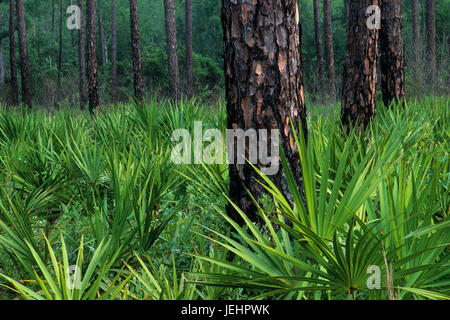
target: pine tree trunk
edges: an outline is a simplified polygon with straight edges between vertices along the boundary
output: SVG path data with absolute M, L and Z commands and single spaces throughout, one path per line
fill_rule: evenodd
M 80 18 L 81 22 L 80 30 L 78 30 L 78 45 L 79 67 L 79 82 L 80 104 L 80 109 L 83 111 L 88 100 L 87 93 L 86 83 L 87 81 L 86 70 L 85 41 L 85 31 L 84 13 L 83 9 L 82 0 L 78 0 L 78 5 L 80 8 L 81 14 Z
M 412 16 L 412 20 L 413 40 L 414 54 L 414 58 L 416 65 L 420 65 L 420 49 L 421 47 L 420 42 L 419 11 L 419 0 L 411 0 Z
M 380 62 L 382 77 L 382 90 L 383 102 L 388 107 L 392 102 L 404 104 L 405 90 L 404 55 L 402 28 L 402 0 L 381 0 L 381 28 L 379 32 L 380 42 Z
M 188 98 L 191 99 L 194 92 L 193 85 L 193 36 L 192 31 L 193 26 L 192 17 L 192 0 L 185 0 L 185 13 L 186 35 L 186 68 L 187 72 L 186 76 L 187 94 Z
M 16 43 L 15 36 L 16 25 L 15 20 L 16 15 L 15 12 L 15 0 L 10 0 L 10 9 L 9 32 L 10 54 L 10 67 L 11 87 L 11 91 L 12 105 L 18 105 L 19 101 L 19 94 L 17 74 L 15 41 Z
M 20 62 L 22 85 L 22 99 L 24 104 L 31 108 L 32 106 L 32 97 L 30 77 L 30 72 L 27 41 L 26 32 L 24 1 L 25 0 L 16 0 L 16 7 L 19 41 Z
M 347 29 L 347 37 L 346 52 L 344 64 L 342 99 L 342 106 L 341 119 L 347 131 L 351 124 L 358 126 L 362 125 L 366 127 L 375 115 L 376 73 L 378 49 L 378 29 L 368 29 L 366 12 L 367 8 L 372 5 L 378 5 L 378 0 L 351 0 L 349 6 L 350 6 L 349 19 Z
M 98 87 L 98 69 L 96 51 L 96 5 L 95 0 L 86 0 L 86 18 L 87 40 L 87 48 L 88 70 L 88 84 L 89 106 L 89 110 L 92 115 L 99 106 Z
M 164 0 L 165 14 L 166 36 L 167 47 L 168 63 L 170 85 L 171 97 L 173 101 L 178 101 L 180 97 L 179 93 L 180 81 L 178 65 L 177 46 L 176 22 L 175 15 L 175 9 L 173 0 Z
M 134 76 L 134 80 L 135 98 L 138 103 L 143 103 L 143 90 L 142 69 L 141 54 L 140 41 L 140 37 L 138 19 L 138 13 L 137 0 L 130 0 L 130 13 L 131 29 L 132 51 L 133 70 Z
M 323 51 L 323 47 L 321 33 L 321 26 L 320 11 L 319 4 L 320 0 L 314 0 L 313 4 L 314 6 L 314 15 L 315 37 L 316 50 L 317 60 L 317 70 L 318 86 L 320 93 L 321 97 L 323 97 L 324 89 L 324 70 Z
M 436 77 L 436 36 L 435 13 L 435 0 L 426 0 L 426 30 L 427 42 L 426 46 L 427 60 L 427 65 L 426 67 L 428 71 L 428 81 L 431 85 L 433 83 Z
M 62 96 L 61 91 L 62 90 L 61 83 L 62 62 L 63 43 L 62 42 L 62 34 L 63 22 L 62 24 L 63 16 L 63 11 L 62 0 L 60 0 L 59 3 L 60 10 L 59 19 L 59 47 L 58 64 L 58 68 L 57 89 L 57 96 L 55 100 L 55 107 L 58 108 L 58 104 L 61 99 Z
M 325 49 L 326 63 L 328 82 L 328 88 L 330 95 L 331 100 L 334 101 L 336 100 L 336 91 L 335 68 L 334 54 L 333 43 L 332 22 L 331 15 L 331 5 L 330 0 L 324 0 L 323 4 L 324 16 L 324 31 Z
M 300 122 L 306 136 L 306 114 L 303 83 L 301 53 L 301 36 L 298 4 L 296 0 L 282 0 L 250 2 L 245 1 L 223 0 L 222 19 L 225 47 L 225 77 L 228 125 L 228 129 L 267 129 L 269 136 L 271 129 L 280 129 L 280 142 L 297 183 L 301 187 L 300 161 L 291 126 L 291 118 L 296 131 Z M 262 179 L 249 164 L 237 164 L 235 160 L 229 167 L 230 182 L 229 197 L 237 205 L 252 219 L 256 219 L 256 208 L 246 190 L 247 188 L 257 199 L 263 194 L 263 189 L 256 181 Z M 275 175 L 270 176 L 273 181 L 289 199 L 290 194 L 281 168 Z M 228 205 L 228 214 L 236 220 L 242 222 L 233 207 Z M 249 157 L 248 150 L 251 146 L 246 141 L 245 155 L 237 155 L 238 158 Z M 269 138 L 267 150 L 271 151 L 271 142 Z M 260 168 L 266 167 L 258 161 L 256 166 Z M 234 143 L 234 154 L 238 152 Z
M 117 60 L 117 38 L 116 15 L 116 0 L 112 0 L 111 2 L 112 12 L 111 25 L 112 31 L 111 42 L 112 40 L 111 53 L 111 59 L 112 67 L 111 65 L 112 79 L 112 95 L 113 99 L 117 99 Z
M 99 32 L 101 51 L 100 49 L 102 65 L 103 67 L 107 65 L 106 48 L 105 35 L 104 31 L 102 15 L 101 4 L 101 0 L 97 0 L 98 21 L 99 27 Z

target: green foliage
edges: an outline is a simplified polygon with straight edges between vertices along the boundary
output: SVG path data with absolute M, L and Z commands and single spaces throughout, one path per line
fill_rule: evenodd
M 295 183 L 282 155 L 292 202 L 263 174 L 259 180 L 267 195 L 257 203 L 263 225 L 256 225 L 236 206 L 246 225 L 240 227 L 226 215 L 228 172 L 226 164 L 174 165 L 170 159 L 172 147 L 171 135 L 174 130 L 184 128 L 193 133 L 195 121 L 203 121 L 203 129 L 226 128 L 225 103 L 209 107 L 195 100 L 178 104 L 158 101 L 154 96 L 144 108 L 137 105 L 120 105 L 92 116 L 66 108 L 57 112 L 0 109 L 0 283 L 2 298 L 14 298 L 17 294 L 26 299 L 255 299 L 262 298 L 295 299 L 446 299 L 450 296 L 449 251 L 450 172 L 449 167 L 449 99 L 431 97 L 409 102 L 406 108 L 379 109 L 375 120 L 365 133 L 344 133 L 335 107 L 330 107 L 326 116 L 320 116 L 322 106 L 310 108 L 307 140 L 301 135 L 296 138 L 302 162 L 303 192 Z M 381 290 L 367 289 L 369 265 L 378 265 L 382 273 Z M 76 265 L 81 271 L 81 288 L 76 290 L 67 285 L 71 267 Z
M 55 251 L 49 241 L 45 238 L 49 255 L 51 259 L 51 265 L 47 266 L 33 247 L 28 245 L 38 269 L 31 269 L 26 262 L 24 262 L 19 254 L 17 256 L 29 273 L 33 275 L 34 280 L 26 282 L 33 284 L 37 284 L 37 286 L 26 286 L 19 282 L 5 275 L 0 273 L 0 276 L 7 280 L 15 287 L 10 289 L 15 291 L 21 295 L 25 300 L 113 300 L 118 297 L 130 277 L 121 280 L 121 272 L 118 272 L 112 281 L 108 281 L 104 279 L 110 270 L 115 257 L 109 262 L 100 262 L 110 244 L 101 242 L 95 250 L 87 266 L 85 271 L 83 271 L 83 254 L 84 246 L 82 238 L 75 263 L 71 265 L 69 261 L 69 257 L 66 245 L 63 237 L 61 235 L 61 257 L 57 258 Z
M 448 247 L 450 243 L 448 212 L 448 187 L 438 181 L 447 181 L 449 160 L 441 158 L 443 153 L 448 154 L 448 131 L 445 140 L 437 142 L 432 139 L 438 127 L 431 125 L 428 119 L 436 112 L 442 112 L 442 119 L 436 119 L 436 125 L 441 120 L 448 121 L 448 114 L 445 110 L 447 101 L 441 100 L 428 105 L 418 117 L 417 104 L 411 104 L 404 112 L 400 107 L 381 111 L 369 131 L 370 135 L 343 135 L 338 120 L 323 124 L 320 118 L 310 126 L 307 145 L 301 131 L 296 141 L 301 157 L 305 203 L 282 154 L 282 161 L 293 202 L 289 202 L 282 193 L 268 178 L 261 174 L 261 184 L 272 197 L 272 206 L 259 206 L 259 213 L 265 224 L 265 228 L 255 225 L 236 205 L 235 208 L 246 223 L 242 228 L 221 210 L 217 210 L 236 232 L 236 238 L 206 227 L 207 232 L 216 236 L 203 236 L 240 257 L 240 262 L 230 263 L 204 256 L 198 257 L 203 260 L 219 265 L 228 270 L 227 274 L 206 273 L 201 275 L 200 284 L 265 290 L 263 294 L 257 295 L 252 298 L 272 297 L 287 299 L 375 299 L 383 298 L 410 299 L 415 298 L 450 299 Z M 369 290 L 366 284 L 368 277 L 367 268 L 372 265 L 379 266 L 384 272 L 383 290 Z

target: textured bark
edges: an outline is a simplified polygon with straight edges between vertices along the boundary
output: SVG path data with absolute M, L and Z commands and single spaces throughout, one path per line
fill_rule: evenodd
M 381 28 L 379 32 L 380 42 L 380 63 L 382 78 L 382 90 L 383 102 L 388 107 L 392 102 L 404 104 L 405 90 L 404 55 L 402 28 L 402 0 L 381 0 Z
M 13 106 L 19 104 L 19 93 L 18 88 L 17 69 L 16 65 L 15 32 L 16 28 L 15 17 L 15 0 L 10 0 L 10 9 L 9 32 L 10 54 L 10 67 L 11 89 L 11 97 Z
M 428 80 L 431 84 L 433 82 L 436 76 L 436 36 L 435 13 L 435 0 L 426 0 L 426 33 L 427 39 L 426 44 L 427 64 L 428 76 Z
M 63 16 L 63 11 L 62 0 L 60 0 L 59 3 L 60 10 L 59 15 L 59 46 L 58 65 L 57 92 L 57 97 L 55 100 L 55 107 L 58 107 L 58 103 L 61 99 L 61 82 L 62 62 L 63 44 L 62 40 Z
M 89 105 L 89 110 L 91 114 L 99 107 L 98 86 L 98 69 L 96 51 L 96 5 L 95 0 L 86 0 L 86 18 L 87 40 L 87 48 L 88 70 L 88 83 Z
M 325 47 L 326 67 L 328 82 L 328 88 L 330 96 L 333 101 L 336 100 L 336 91 L 335 68 L 334 54 L 333 43 L 332 22 L 331 17 L 331 4 L 330 0 L 323 0 L 324 22 L 324 33 Z
M 78 45 L 79 67 L 79 83 L 80 105 L 80 109 L 83 111 L 88 100 L 86 83 L 87 81 L 86 70 L 85 39 L 85 26 L 83 9 L 82 0 L 78 0 L 78 5 L 81 9 L 81 24 L 80 29 L 78 32 Z
M 98 21 L 99 28 L 99 32 L 100 44 L 101 50 L 100 50 L 102 66 L 105 66 L 107 63 L 107 58 L 106 45 L 105 34 L 103 24 L 102 14 L 101 5 L 101 0 L 97 0 Z
M 31 108 L 32 106 L 32 97 L 30 77 L 30 73 L 28 51 L 26 32 L 24 1 L 25 0 L 16 0 L 16 10 L 17 16 L 18 34 L 19 42 L 20 62 L 21 73 L 22 87 L 22 99 L 24 104 Z
M 420 29 L 419 24 L 420 26 L 419 19 L 419 0 L 411 0 L 412 16 L 412 20 L 413 40 L 414 54 L 414 58 L 416 65 L 420 65 Z
M 319 4 L 320 0 L 314 0 L 313 4 L 314 6 L 314 16 L 315 38 L 316 49 L 317 61 L 317 71 L 318 85 L 321 96 L 323 95 L 324 85 L 324 71 L 323 50 L 323 46 L 321 34 L 321 26 L 320 11 Z
M 185 0 L 185 13 L 186 35 L 186 68 L 187 72 L 186 77 L 186 83 L 187 95 L 190 100 L 194 92 L 193 83 L 194 74 L 193 76 L 193 36 L 192 31 L 193 26 L 192 17 L 192 0 Z
M 140 36 L 138 20 L 138 13 L 137 0 L 130 0 L 130 13 L 131 29 L 132 51 L 133 70 L 134 76 L 134 82 L 135 98 L 139 103 L 143 103 L 143 91 L 142 68 L 141 55 L 140 40 Z
M 223 0 L 222 14 L 225 48 L 225 77 L 228 125 L 228 129 L 267 129 L 269 133 L 271 129 L 280 129 L 280 143 L 300 189 L 302 185 L 300 167 L 300 161 L 291 126 L 291 118 L 296 131 L 301 122 L 306 135 L 306 111 L 305 107 L 301 55 L 301 33 L 297 0 L 251 1 Z M 256 218 L 256 208 L 246 190 L 258 199 L 263 194 L 263 189 L 256 181 L 262 179 L 248 163 L 243 165 L 229 164 L 230 186 L 229 193 L 230 199 L 242 209 L 252 219 Z M 289 192 L 281 167 L 277 174 L 269 176 L 289 199 Z M 228 214 L 237 221 L 242 222 L 230 204 Z M 257 168 L 265 167 L 258 161 Z M 270 142 L 266 149 L 270 152 L 271 148 Z M 246 142 L 247 157 L 249 146 Z M 236 154 L 236 143 L 234 147 Z
M 112 12 L 111 22 L 112 34 L 111 39 L 112 43 L 111 50 L 111 61 L 112 65 L 111 69 L 112 75 L 112 95 L 113 99 L 117 99 L 117 43 L 117 37 L 116 14 L 116 0 L 112 0 L 111 3 Z
M 175 9 L 173 0 L 164 0 L 165 14 L 166 36 L 167 47 L 168 63 L 170 85 L 171 97 L 174 101 L 178 101 L 180 97 L 179 93 L 180 81 L 178 65 L 177 46 L 176 22 L 175 15 Z
M 348 130 L 350 124 L 358 126 L 362 125 L 365 126 L 374 118 L 375 114 L 376 74 L 378 47 L 378 29 L 368 29 L 366 12 L 367 8 L 372 5 L 378 5 L 378 0 L 351 0 L 349 6 L 350 6 L 349 19 L 347 29 L 347 37 L 346 52 L 344 64 L 342 99 L 342 107 L 341 118 L 345 128 Z

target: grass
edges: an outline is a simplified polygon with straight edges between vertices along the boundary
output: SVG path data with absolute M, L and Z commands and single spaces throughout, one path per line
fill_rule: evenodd
M 226 115 L 224 103 L 210 107 L 194 101 L 177 106 L 152 100 L 143 108 L 131 105 L 119 105 L 94 117 L 69 109 L 54 112 L 17 110 L 0 110 L 0 297 L 31 299 L 221 299 L 449 299 L 450 294 L 449 161 L 449 135 L 450 111 L 448 98 L 431 97 L 409 102 L 407 108 L 379 109 L 375 120 L 366 135 L 344 134 L 340 124 L 337 105 L 322 115 L 321 109 L 312 107 L 308 121 L 308 140 L 297 136 L 302 163 L 305 202 L 287 170 L 287 178 L 294 201 L 290 203 L 270 180 L 261 174 L 261 184 L 267 191 L 267 197 L 258 202 L 260 217 L 266 222 L 264 227 L 250 222 L 244 212 L 237 210 L 247 223 L 243 226 L 236 225 L 225 213 L 228 178 L 226 165 L 175 165 L 170 160 L 172 147 L 171 134 L 175 129 L 186 128 L 192 132 L 194 121 L 203 121 L 203 127 L 225 129 Z M 369 266 L 379 266 L 381 273 L 380 290 L 372 290 L 367 287 Z M 73 289 L 69 280 L 80 279 L 79 289 Z

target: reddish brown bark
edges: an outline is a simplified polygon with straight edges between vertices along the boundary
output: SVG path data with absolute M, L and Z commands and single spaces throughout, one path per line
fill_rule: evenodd
M 335 68 L 334 56 L 333 41 L 332 23 L 331 14 L 331 4 L 330 0 L 323 0 L 324 22 L 324 31 L 325 49 L 326 65 L 328 88 L 331 100 L 333 101 L 336 100 L 336 91 Z
M 134 84 L 135 98 L 137 102 L 142 103 L 143 101 L 143 91 L 142 68 L 141 55 L 140 40 L 140 36 L 138 20 L 138 11 L 137 0 L 130 0 L 130 15 L 131 29 L 132 51 L 133 70 L 134 78 Z
M 379 36 L 380 38 L 380 64 L 382 76 L 382 93 L 384 105 L 389 106 L 392 102 L 399 103 L 404 103 L 405 91 L 404 56 L 402 29 L 402 0 L 381 0 L 381 27 Z
M 268 129 L 280 129 L 280 142 L 299 187 L 301 187 L 300 161 L 291 126 L 291 118 L 296 131 L 301 121 L 306 135 L 306 114 L 302 70 L 299 13 L 297 0 L 247 1 L 223 0 L 222 14 L 225 48 L 225 70 L 228 129 Z M 255 207 L 246 190 L 258 199 L 262 195 L 263 189 L 256 181 L 262 179 L 249 164 L 230 164 L 229 170 L 230 180 L 229 196 L 250 218 L 255 219 Z M 281 167 L 278 173 L 269 177 L 288 196 L 288 190 Z M 229 205 L 228 214 L 236 220 L 241 221 L 233 208 Z M 257 167 L 261 168 L 266 167 L 258 161 Z M 250 147 L 247 142 L 245 158 Z M 271 151 L 270 140 L 267 149 Z M 233 151 L 237 152 L 236 143 Z
M 186 79 L 186 83 L 187 95 L 190 100 L 194 92 L 193 85 L 193 77 L 194 79 L 193 70 L 193 38 L 192 31 L 193 33 L 192 26 L 192 0 L 185 0 L 185 13 L 186 35 L 186 72 L 187 70 Z
M 366 127 L 375 115 L 376 73 L 378 49 L 378 29 L 368 29 L 366 11 L 369 6 L 374 5 L 378 5 L 378 0 L 350 0 L 349 7 L 349 19 L 347 29 L 347 38 L 346 53 L 344 63 L 342 107 L 341 118 L 345 128 L 348 130 L 350 124 L 358 126 L 362 125 Z
M 89 106 L 89 110 L 91 114 L 99 107 L 98 86 L 98 69 L 96 53 L 96 5 L 95 0 L 86 0 L 86 18 L 87 40 L 87 48 L 88 70 L 88 84 Z
M 166 36 L 167 47 L 168 63 L 170 86 L 171 96 L 172 100 L 176 101 L 180 99 L 179 91 L 180 81 L 178 65 L 177 44 L 176 24 L 175 13 L 174 0 L 164 0 L 165 14 Z
M 15 20 L 15 0 L 10 0 L 10 9 L 9 32 L 10 54 L 10 66 L 11 88 L 11 96 L 13 105 L 17 105 L 19 102 L 19 97 L 17 73 L 16 61 L 15 36 L 16 25 Z
M 25 12 L 24 4 L 23 0 L 16 0 L 16 7 L 17 21 L 19 44 L 20 59 L 20 63 L 22 86 L 22 100 L 24 104 L 30 108 L 32 107 L 32 95 L 30 77 L 30 72 L 27 39 L 26 35 Z
M 314 16 L 315 38 L 316 49 L 317 63 L 317 68 L 318 68 L 317 72 L 318 86 L 321 96 L 323 95 L 324 85 L 324 70 L 323 51 L 323 47 L 321 33 L 321 22 L 320 15 L 319 0 L 314 0 L 313 4 L 314 6 Z
M 428 79 L 429 83 L 433 83 L 436 76 L 436 36 L 435 13 L 435 0 L 426 0 L 426 40 L 427 38 L 426 44 L 427 64 L 426 68 L 428 75 Z

